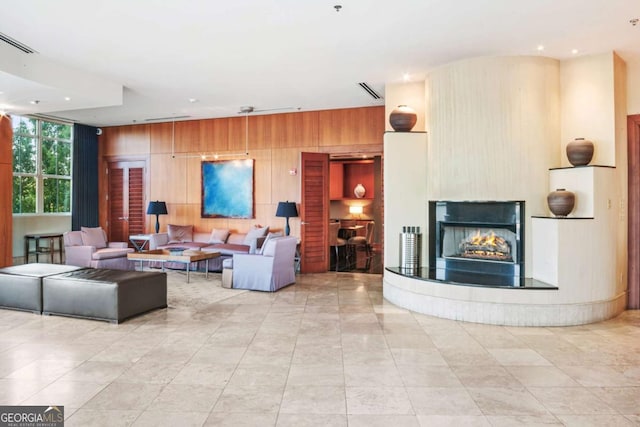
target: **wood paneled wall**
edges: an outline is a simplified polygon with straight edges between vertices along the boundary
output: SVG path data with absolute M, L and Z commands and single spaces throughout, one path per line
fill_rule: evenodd
M 12 169 L 12 127 L 10 117 L 2 115 L 0 115 L 0 267 L 13 265 L 12 246 L 13 239 L 12 230 L 12 184 L 13 180 Z
M 106 165 L 109 160 L 146 159 L 149 170 L 146 186 L 147 200 L 165 200 L 170 214 L 160 217 L 161 231 L 166 230 L 166 224 L 194 224 L 196 230 L 204 232 L 216 227 L 245 231 L 253 224 L 269 225 L 272 229 L 282 229 L 285 221 L 275 217 L 277 202 L 286 200 L 300 202 L 300 175 L 289 175 L 292 169 L 300 170 L 300 152 L 382 153 L 382 142 L 385 125 L 384 106 L 265 115 L 248 116 L 248 135 L 246 116 L 111 127 L 104 128 L 100 138 L 101 174 L 101 190 L 106 194 Z M 249 158 L 255 159 L 254 173 L 255 183 L 255 219 L 201 219 L 201 155 L 212 161 L 215 153 L 221 155 L 220 160 L 243 158 L 248 136 Z M 101 224 L 106 227 L 107 200 L 101 196 Z M 299 219 L 291 218 L 292 234 L 299 235 Z M 153 230 L 155 217 L 148 216 L 146 226 L 148 233 Z

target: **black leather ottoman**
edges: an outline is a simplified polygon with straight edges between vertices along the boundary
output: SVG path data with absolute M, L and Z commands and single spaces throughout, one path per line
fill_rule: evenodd
M 109 321 L 114 323 L 118 323 L 128 318 L 154 309 L 167 307 L 167 278 L 165 272 L 144 272 L 102 269 L 86 269 L 43 278 L 43 314 L 49 315 L 53 314 Z
M 55 264 L 37 263 L 12 266 L 0 269 L 0 307 L 29 311 L 40 314 L 43 306 L 42 297 L 42 278 L 57 274 L 79 270 L 85 268 L 75 266 Z

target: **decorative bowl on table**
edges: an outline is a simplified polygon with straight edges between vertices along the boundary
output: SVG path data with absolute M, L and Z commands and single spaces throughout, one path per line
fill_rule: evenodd
M 187 250 L 188 250 L 188 248 L 182 247 L 171 247 L 173 248 L 168 248 L 170 255 L 183 255 L 183 252 Z

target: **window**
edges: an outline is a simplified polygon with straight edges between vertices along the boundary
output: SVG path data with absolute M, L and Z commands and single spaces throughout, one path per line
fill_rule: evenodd
M 72 125 L 42 120 L 28 117 L 12 116 L 13 134 L 13 214 L 42 213 L 71 213 L 71 175 Z

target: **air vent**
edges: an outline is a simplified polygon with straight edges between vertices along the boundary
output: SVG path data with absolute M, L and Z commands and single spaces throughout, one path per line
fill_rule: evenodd
M 4 42 L 25 53 L 29 54 L 36 53 L 36 51 L 24 44 L 15 40 L 8 36 L 2 33 L 0 33 L 0 40 Z
M 174 116 L 168 117 L 152 118 L 148 118 L 144 120 L 145 122 L 156 121 L 172 121 L 182 119 L 190 118 L 192 116 L 186 115 L 182 116 Z
M 361 82 L 357 84 L 364 90 L 373 98 L 377 100 L 382 98 L 379 94 L 366 83 L 365 82 Z

